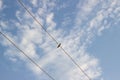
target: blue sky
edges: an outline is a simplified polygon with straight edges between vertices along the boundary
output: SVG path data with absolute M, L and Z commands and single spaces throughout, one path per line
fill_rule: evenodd
M 35 16 L 41 23 L 45 28 L 57 41 L 61 43 L 63 48 L 68 52 L 81 67 L 93 80 L 119 80 L 120 68 L 119 70 L 120 65 L 119 61 L 120 51 L 120 36 L 119 38 L 120 32 L 120 1 L 118 0 L 58 0 L 21 0 L 26 6 Z M 20 47 L 29 56 L 33 59 L 45 70 L 52 76 L 57 80 L 88 80 L 85 75 L 81 72 L 79 70 L 72 62 L 60 49 L 56 48 L 57 45 L 55 43 L 42 29 L 32 18 L 16 0 L 0 0 L 0 26 L 1 24 L 0 30 L 4 33 Z M 50 80 L 50 78 L 41 71 L 33 64 L 23 55 L 11 44 L 7 41 L 4 37 L 0 36 L 0 79 L 3 80 Z

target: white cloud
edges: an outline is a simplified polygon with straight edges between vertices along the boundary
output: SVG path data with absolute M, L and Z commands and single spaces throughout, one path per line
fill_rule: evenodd
M 73 28 L 67 36 L 63 36 L 62 33 L 65 30 L 61 29 L 55 30 L 57 24 L 58 23 L 53 20 L 55 17 L 55 13 L 51 10 L 54 9 L 57 4 L 53 1 L 45 0 L 46 1 L 41 1 L 42 5 L 36 12 L 35 15 L 40 21 L 44 26 L 46 22 L 48 32 L 49 30 L 50 34 L 54 36 L 58 41 L 62 43 L 62 45 L 67 52 L 72 56 L 81 67 L 91 78 L 96 79 L 101 75 L 101 69 L 99 64 L 99 60 L 94 57 L 92 57 L 87 51 L 86 53 L 86 49 L 90 43 L 91 43 L 93 38 L 102 31 L 106 29 L 106 24 L 108 28 L 108 22 L 106 18 L 110 15 L 108 14 L 114 14 L 111 12 L 116 12 L 116 15 L 119 11 L 119 9 L 115 9 L 115 11 L 113 11 L 116 6 L 117 2 L 111 3 L 105 7 L 107 7 L 107 9 L 103 8 L 103 6 L 102 5 L 108 4 L 106 3 L 102 4 L 100 9 L 96 11 L 94 16 L 83 26 L 83 28 L 80 27 L 82 23 L 87 16 L 91 14 L 91 13 L 99 2 L 101 1 L 97 0 L 91 0 L 93 1 L 86 0 L 83 5 L 78 4 L 77 9 L 79 9 L 76 16 L 74 21 L 75 23 Z M 82 78 L 83 80 L 87 80 L 85 76 L 84 76 L 82 72 L 79 72 L 79 70 L 72 62 L 61 50 L 56 48 L 57 45 L 55 43 L 42 29 L 31 17 L 29 14 L 21 10 L 16 12 L 16 16 L 21 23 L 22 24 L 20 24 L 16 21 L 14 26 L 18 29 L 17 33 L 14 35 L 15 41 L 20 47 L 23 50 L 33 59 L 35 59 L 38 64 L 58 80 L 79 80 Z M 12 60 L 11 58 L 14 56 L 18 57 L 22 60 L 26 62 L 27 67 L 31 70 L 38 75 L 43 73 L 36 67 L 33 64 L 27 63 L 26 58 L 22 55 L 12 53 L 20 53 L 9 44 L 3 45 L 8 46 L 10 46 L 9 47 L 5 53 L 10 56 L 11 61 L 17 61 L 13 58 Z M 34 0 L 31 2 L 35 5 L 37 5 L 38 0 Z M 104 24 L 101 24 L 103 20 Z M 80 9 L 81 7 L 82 5 L 82 9 Z M 39 76 L 42 77 L 42 76 L 43 75 Z
M 54 41 L 52 41 L 50 37 L 44 32 L 41 31 L 41 27 L 39 25 L 39 28 L 37 24 L 37 26 L 34 25 L 36 25 L 35 21 L 32 20 L 31 21 L 31 17 L 25 12 L 25 13 L 19 11 L 18 13 L 17 11 L 17 17 L 20 21 L 22 24 L 22 28 L 18 23 L 14 24 L 19 30 L 20 30 L 18 34 L 14 34 L 16 35 L 14 36 L 20 36 L 18 37 L 17 37 L 19 41 L 16 41 L 22 49 L 23 50 L 32 58 L 36 60 L 40 65 L 42 67 L 49 72 L 53 76 L 57 79 L 62 80 L 70 80 L 74 79 L 79 80 L 81 76 L 86 77 L 81 73 L 79 74 L 78 69 L 71 61 L 61 50 L 56 48 L 57 45 L 55 45 Z M 91 74 L 87 74 L 92 78 L 95 78 L 97 74 L 95 75 L 91 75 L 97 72 L 100 74 L 99 72 L 101 72 L 97 69 L 98 67 L 98 62 L 95 61 L 98 60 L 94 58 L 89 56 L 84 50 L 85 50 L 84 45 L 81 45 L 81 43 L 79 43 L 79 40 L 81 40 L 81 36 L 85 36 L 85 33 L 81 34 L 78 36 L 76 36 L 75 32 L 74 32 L 69 35 L 65 37 L 64 37 L 61 35 L 63 30 L 61 29 L 57 30 L 53 28 L 51 28 L 50 34 L 54 36 L 55 38 L 61 42 L 63 47 L 68 51 L 70 55 L 74 57 L 75 59 L 80 65 L 87 73 L 91 72 Z M 54 13 L 49 11 L 46 14 L 47 18 L 44 18 L 43 16 L 42 20 L 45 21 L 46 19 L 46 23 L 54 28 L 56 23 L 53 21 L 54 15 Z M 37 74 L 42 74 L 42 72 L 39 72 L 37 67 L 31 67 L 34 65 L 27 64 L 27 65 L 31 70 Z M 26 61 L 26 58 L 22 55 L 17 55 L 21 60 Z M 48 9 L 50 8 L 46 8 L 45 5 L 47 5 L 50 3 L 48 2 L 44 2 L 44 7 L 44 9 Z M 11 52 L 6 54 L 9 55 L 12 53 L 14 53 L 14 50 L 10 49 L 7 49 Z M 38 49 L 41 49 L 43 56 L 39 56 L 40 52 L 37 52 Z M 59 76 L 63 74 L 64 72 L 64 77 Z M 74 71 L 77 75 L 77 76 L 74 75 Z M 31 28 L 33 27 L 30 26 L 34 26 L 36 27 Z M 22 34 L 19 35 L 19 33 L 20 33 Z M 46 13 L 47 10 L 45 10 Z M 24 18 L 21 17 L 24 16 Z M 83 43 L 86 44 L 86 42 Z M 86 64 L 87 66 L 87 67 L 85 66 Z M 28 24 L 30 25 L 25 25 Z M 75 45 L 70 45 L 73 44 Z M 50 70 L 53 69 L 52 71 Z M 30 22 L 32 21 L 32 23 Z M 49 27 L 48 28 L 49 30 Z M 40 47 L 37 47 L 38 46 Z
M 38 2 L 38 0 L 31 0 L 31 3 L 35 6 L 37 6 Z
M 2 8 L 3 4 L 2 0 L 0 0 L 0 11 Z
M 57 5 L 57 10 L 60 10 L 65 8 L 69 6 L 67 5 L 70 3 L 66 2 L 62 4 L 61 3 L 58 7 Z M 70 2 L 70 1 L 69 0 L 69 2 Z
M 10 57 L 9 60 L 15 63 L 16 61 L 17 63 L 17 59 L 13 57 Z
M 69 23 L 72 23 L 72 21 L 70 17 L 65 17 L 62 22 L 62 24 L 61 22 L 62 27 L 65 27 L 69 25 Z
M 49 27 L 46 29 L 50 30 L 53 30 L 56 25 L 56 24 L 53 20 L 54 15 L 55 14 L 51 13 L 47 15 L 46 20 L 46 25 Z
M 75 25 L 80 25 L 81 24 L 81 20 L 87 19 L 89 14 L 92 13 L 92 12 L 97 4 L 100 3 L 100 0 L 92 0 L 88 1 L 90 0 L 85 0 L 82 5 L 81 7 L 81 2 L 78 3 L 77 7 L 79 10 L 77 14 L 77 16 L 82 17 L 80 18 L 76 18 L 75 22 L 78 23 Z

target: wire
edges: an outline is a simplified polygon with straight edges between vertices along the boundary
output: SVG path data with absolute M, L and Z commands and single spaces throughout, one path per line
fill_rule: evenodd
M 49 76 L 49 72 L 48 74 L 44 69 L 39 66 L 39 64 L 38 64 L 31 58 L 21 49 L 11 40 L 3 33 L 0 31 L 0 34 L 5 38 L 15 47 L 26 57 L 34 64 L 42 71 L 50 78 L 52 79 L 50 80 L 55 80 L 50 74 Z
M 22 0 L 17 0 L 21 5 L 30 15 L 41 27 L 52 39 L 57 43 L 55 44 L 58 44 L 57 40 L 50 34 L 49 33 L 43 26 L 35 17 L 34 15 L 33 17 L 33 15 L 26 7 L 21 1 Z
M 72 61 L 79 69 L 89 80 L 91 80 L 91 79 L 85 72 L 76 62 L 65 50 L 62 46 L 60 47 L 62 50 Z
M 17 0 L 20 4 L 31 16 L 41 27 L 51 38 L 55 41 L 58 46 L 59 44 L 55 38 L 46 30 L 43 26 L 35 17 L 27 8 L 23 3 L 21 0 Z M 72 56 L 69 55 L 68 52 L 66 52 L 64 48 L 61 46 L 60 47 L 61 49 L 71 60 L 79 69 L 88 79 L 88 80 L 92 80 L 91 79 L 85 72 L 77 63 L 72 57 Z

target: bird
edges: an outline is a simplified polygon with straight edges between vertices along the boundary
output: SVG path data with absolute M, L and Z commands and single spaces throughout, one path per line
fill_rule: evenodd
M 60 42 L 57 47 L 58 49 L 61 45 L 61 44 Z

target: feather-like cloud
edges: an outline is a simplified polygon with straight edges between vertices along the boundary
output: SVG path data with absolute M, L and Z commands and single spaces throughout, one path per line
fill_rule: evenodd
M 115 11 L 118 16 L 119 9 L 117 8 L 114 10 L 112 9 L 118 6 L 116 6 L 119 1 L 115 0 L 113 0 L 114 2 L 115 3 L 110 2 L 108 3 L 102 0 L 91 0 L 93 1 L 85 0 L 83 3 L 83 5 L 81 5 L 81 0 L 78 4 L 77 3 L 75 8 L 76 10 L 73 20 L 69 15 L 70 22 L 71 22 L 75 23 L 69 27 L 72 27 L 69 32 L 65 31 L 64 28 L 59 28 L 62 27 L 58 25 L 58 21 L 53 20 L 56 18 L 55 14 L 56 14 L 54 10 L 59 10 L 55 8 L 60 4 L 57 4 L 55 0 L 45 0 L 41 1 L 37 0 L 32 0 L 31 3 L 33 4 L 33 8 L 29 6 L 27 6 L 35 16 L 41 23 L 50 34 L 55 37 L 56 40 L 61 43 L 64 49 L 70 54 L 86 73 L 87 74 L 93 79 L 100 79 L 99 77 L 101 76 L 102 72 L 99 62 L 99 60 L 86 51 L 87 47 L 92 43 L 92 41 L 97 35 L 102 33 L 102 31 L 110 27 L 111 22 L 108 22 L 107 18 L 114 13 Z M 27 55 L 31 57 L 33 59 L 44 69 L 52 76 L 56 79 L 59 80 L 81 80 L 79 79 L 87 80 L 86 76 L 80 71 L 79 70 L 72 62 L 57 46 L 50 36 L 49 37 L 45 31 L 38 25 L 26 11 L 22 9 L 20 9 L 16 11 L 16 18 L 19 20 L 13 20 L 14 25 L 13 29 L 17 32 L 14 35 L 14 31 L 10 33 L 9 31 L 9 35 L 22 50 L 27 53 Z M 1 40 L 5 43 L 2 44 L 9 47 L 6 49 L 5 56 L 9 56 L 11 61 L 16 62 L 18 58 L 26 63 L 26 66 L 37 75 L 38 75 L 38 80 L 40 79 L 49 80 L 49 78 L 44 76 L 46 75 L 41 71 L 34 65 L 30 63 L 29 62 L 26 58 L 25 56 L 21 55 L 21 53 L 15 49 L 12 45 L 5 40 Z M 4 23 L 6 26 L 10 24 L 9 20 L 7 24 Z M 101 7 L 96 8 L 97 5 L 101 5 Z M 33 9 L 36 8 L 35 12 L 32 12 Z M 64 23 L 62 20 L 61 23 L 68 24 L 70 23 Z M 4 30 L 8 29 L 10 27 L 6 27 Z M 8 33 L 6 30 L 6 34 L 8 35 Z M 65 36 L 64 32 L 67 33 Z M 87 16 L 92 16 L 90 17 Z M 116 18 L 115 16 L 114 19 Z

